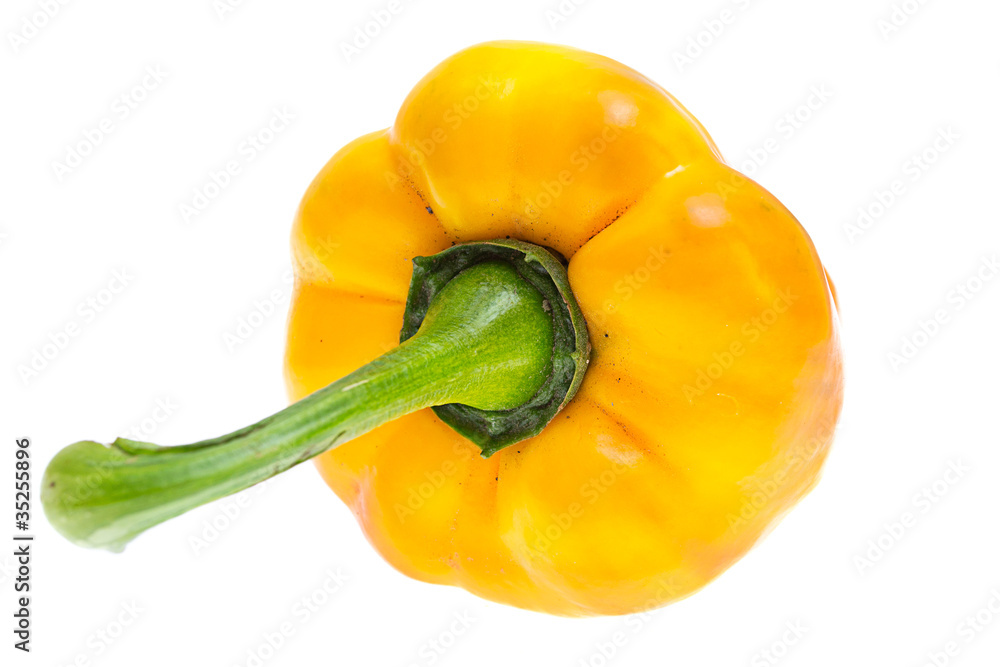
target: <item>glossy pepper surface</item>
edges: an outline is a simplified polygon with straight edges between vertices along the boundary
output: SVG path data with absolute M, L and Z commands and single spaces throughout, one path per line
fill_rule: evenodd
M 705 130 L 674 98 L 644 76 L 607 58 L 571 49 L 532 43 L 498 42 L 463 50 L 431 71 L 407 97 L 392 128 L 362 137 L 336 153 L 309 187 L 294 224 L 293 247 L 297 278 L 289 325 L 286 372 L 289 394 L 297 401 L 397 346 L 414 257 L 432 255 L 459 242 L 507 237 L 553 248 L 568 259 L 570 284 L 587 321 L 592 347 L 591 364 L 578 394 L 539 435 L 485 457 L 427 408 L 384 425 L 315 459 L 325 481 L 353 511 L 370 542 L 399 571 L 424 581 L 462 586 L 483 598 L 562 615 L 622 614 L 656 607 L 696 591 L 735 562 L 817 481 L 842 403 L 842 365 L 834 291 L 809 237 L 791 213 L 767 191 L 727 166 Z

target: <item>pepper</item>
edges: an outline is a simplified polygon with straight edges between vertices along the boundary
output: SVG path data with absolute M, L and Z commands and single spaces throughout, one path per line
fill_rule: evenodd
M 844 381 L 834 289 L 807 234 L 790 212 L 766 190 L 726 165 L 706 131 L 674 98 L 642 75 L 614 61 L 574 49 L 533 43 L 495 42 L 472 47 L 445 60 L 408 95 L 392 128 L 362 137 L 335 154 L 303 197 L 292 234 L 296 282 L 289 321 L 285 371 L 292 407 L 250 428 L 210 441 L 173 449 L 120 439 L 107 448 L 87 440 L 65 449 L 48 467 L 43 498 L 50 522 L 83 545 L 119 548 L 146 527 L 314 457 L 324 481 L 351 507 L 369 541 L 398 570 L 422 581 L 459 585 L 482 597 L 532 610 L 571 616 L 630 613 L 660 606 L 696 592 L 746 553 L 817 481 L 841 408 Z M 81 495 L 87 473 L 97 469 L 103 480 Z

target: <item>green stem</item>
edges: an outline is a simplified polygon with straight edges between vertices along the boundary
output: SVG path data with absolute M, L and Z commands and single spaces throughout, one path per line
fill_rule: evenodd
M 46 469 L 41 498 L 49 521 L 66 537 L 79 545 L 119 550 L 142 531 L 203 504 L 247 488 L 398 417 L 423 408 L 457 403 L 484 410 L 510 410 L 532 399 L 552 371 L 553 327 L 550 303 L 506 261 L 485 261 L 463 270 L 435 297 L 416 335 L 360 369 L 258 423 L 225 436 L 184 446 L 164 447 L 120 438 L 108 447 L 92 441 L 79 442 L 59 452 Z

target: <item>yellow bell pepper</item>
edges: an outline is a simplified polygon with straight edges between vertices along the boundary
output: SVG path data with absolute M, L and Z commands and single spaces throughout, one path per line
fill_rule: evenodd
M 361 137 L 338 152 L 316 178 L 302 201 L 292 236 L 298 279 L 289 322 L 286 373 L 289 395 L 296 401 L 396 347 L 415 257 L 435 254 L 459 242 L 508 237 L 553 248 L 569 259 L 568 279 L 587 322 L 593 348 L 589 370 L 576 397 L 540 434 L 483 459 L 476 447 L 426 408 L 401 417 L 316 458 L 322 477 L 353 511 L 370 542 L 400 571 L 422 581 L 458 585 L 490 600 L 562 615 L 622 614 L 658 606 L 693 593 L 735 562 L 816 483 L 842 403 L 842 361 L 833 288 L 805 230 L 769 192 L 726 165 L 706 131 L 672 96 L 637 72 L 606 58 L 565 47 L 500 41 L 475 46 L 446 60 L 426 76 L 407 97 L 392 128 Z
M 842 366 L 834 291 L 807 233 L 774 196 L 725 165 L 704 129 L 667 93 L 634 71 L 605 58 L 562 47 L 501 41 L 467 49 L 439 65 L 408 96 L 393 128 L 361 137 L 334 156 L 306 192 L 294 226 L 295 293 L 289 321 L 286 373 L 292 405 L 267 419 L 226 436 L 173 448 L 119 438 L 108 446 L 85 440 L 66 447 L 47 465 L 41 502 L 52 525 L 79 545 L 117 550 L 152 525 L 250 486 L 314 457 L 324 479 L 356 515 L 368 539 L 398 570 L 423 581 L 459 585 L 490 600 L 561 615 L 623 614 L 656 607 L 695 592 L 737 560 L 816 483 L 842 403 Z

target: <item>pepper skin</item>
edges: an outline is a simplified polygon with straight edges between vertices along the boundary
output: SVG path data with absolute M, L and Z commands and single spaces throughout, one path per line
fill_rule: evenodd
M 832 287 L 810 238 L 790 212 L 767 191 L 727 166 L 704 129 L 674 98 L 644 76 L 616 62 L 587 52 L 535 43 L 499 42 L 471 47 L 440 64 L 409 93 L 393 127 L 358 139 L 333 156 L 306 192 L 293 228 L 293 250 L 297 279 L 289 323 L 286 374 L 289 395 L 297 401 L 397 345 L 413 257 L 434 254 L 456 242 L 510 237 L 554 248 L 569 259 L 569 280 L 589 325 L 592 361 L 579 393 L 540 435 L 485 457 L 427 409 L 400 418 L 317 458 L 322 477 L 354 512 L 369 541 L 399 571 L 423 581 L 461 586 L 486 599 L 568 617 L 643 611 L 690 595 L 734 563 L 816 484 L 841 409 L 843 384 L 838 318 Z

